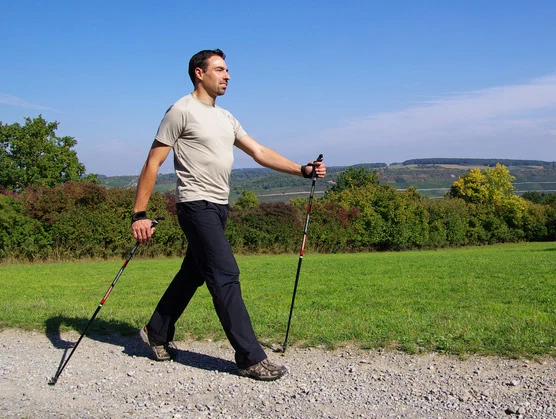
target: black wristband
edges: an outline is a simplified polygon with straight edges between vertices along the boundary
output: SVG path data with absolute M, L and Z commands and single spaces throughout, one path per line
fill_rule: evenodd
M 146 211 L 139 211 L 137 212 L 132 214 L 131 219 L 131 220 L 132 225 L 135 221 L 148 219 Z
M 306 178 L 312 178 L 312 175 L 314 170 L 314 166 L 311 164 L 309 165 L 302 165 L 301 168 L 301 172 L 303 177 Z M 308 174 L 307 174 L 305 169 L 306 169 L 307 166 L 312 167 L 312 171 Z

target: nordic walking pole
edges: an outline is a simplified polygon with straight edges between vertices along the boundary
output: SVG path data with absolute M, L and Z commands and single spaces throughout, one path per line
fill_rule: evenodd
M 130 251 L 127 257 L 119 271 L 108 289 L 97 307 L 93 315 L 86 326 L 81 335 L 77 341 L 69 355 L 66 359 L 61 365 L 58 369 L 55 375 L 48 383 L 50 385 L 55 385 L 59 377 L 71 358 L 90 326 L 107 299 L 123 272 L 128 263 L 131 259 L 139 246 L 139 242 L 138 240 Z M 155 227 L 158 223 L 159 220 L 153 219 L 150 227 Z
M 309 199 L 306 218 L 304 229 L 303 238 L 299 256 L 297 270 L 292 298 L 287 326 L 287 328 L 284 342 L 282 346 L 282 353 L 286 353 L 285 352 L 287 348 L 287 343 L 291 322 L 296 294 L 299 278 L 303 257 L 304 254 L 310 216 L 317 177 L 315 169 L 313 167 L 312 178 L 312 184 Z M 321 153 L 315 161 L 320 163 L 323 159 L 323 156 Z

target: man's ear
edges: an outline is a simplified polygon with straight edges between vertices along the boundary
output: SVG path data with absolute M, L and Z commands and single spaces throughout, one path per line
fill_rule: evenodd
M 195 75 L 197 79 L 202 80 L 203 78 L 204 73 L 202 69 L 200 67 L 196 67 L 194 71 Z

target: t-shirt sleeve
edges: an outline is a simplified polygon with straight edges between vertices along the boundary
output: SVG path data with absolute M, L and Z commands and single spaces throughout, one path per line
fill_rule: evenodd
M 186 114 L 175 106 L 171 106 L 167 111 L 159 126 L 155 139 L 164 144 L 170 146 L 174 146 L 174 145 L 180 137 L 186 124 Z
M 235 141 L 241 138 L 246 135 L 247 135 L 247 133 L 243 128 L 240 123 L 232 114 L 228 112 L 227 114 L 230 119 L 232 123 L 235 137 Z

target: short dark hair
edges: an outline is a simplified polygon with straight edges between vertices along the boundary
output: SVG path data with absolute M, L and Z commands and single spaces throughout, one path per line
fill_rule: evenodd
M 208 67 L 208 59 L 213 56 L 218 56 L 225 60 L 226 57 L 224 52 L 219 49 L 212 50 L 203 50 L 199 52 L 192 56 L 189 62 L 189 66 L 188 70 L 189 76 L 194 86 L 195 86 L 195 69 L 200 68 L 204 71 L 206 71 Z

